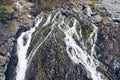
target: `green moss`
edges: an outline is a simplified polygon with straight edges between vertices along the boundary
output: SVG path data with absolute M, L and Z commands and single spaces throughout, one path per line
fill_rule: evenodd
M 92 32 L 93 32 L 93 28 L 95 28 L 91 25 L 87 28 L 89 29 L 84 30 L 83 35 L 84 40 L 87 40 Z
M 91 45 L 88 41 L 87 46 L 87 51 L 90 56 L 91 54 L 92 43 Z
M 98 65 L 97 70 L 103 74 L 105 74 L 107 70 L 106 70 L 104 66 L 99 66 Z
M 76 30 L 79 35 L 80 35 L 81 26 L 80 25 L 78 21 L 76 24 Z
M 31 45 L 29 49 L 28 50 L 27 55 L 29 55 L 28 52 L 29 54 L 31 50 L 37 46 L 38 46 L 38 44 L 42 42 L 51 30 L 51 24 L 46 25 L 48 26 L 43 26 L 39 27 L 35 33 L 34 32 L 33 37 L 31 41 L 31 42 L 30 46 Z
M 63 15 L 64 19 L 64 22 L 67 23 L 70 21 L 71 21 L 71 19 L 64 16 Z
M 3 5 L 9 5 L 13 4 L 14 0 L 0 0 L 0 6 Z
M 72 27 L 73 27 L 73 23 L 74 24 L 72 19 L 71 21 L 70 19 L 69 26 Z
M 0 6 L 0 21 L 4 21 L 2 20 L 7 21 L 7 19 L 11 18 L 10 17 L 10 15 L 11 11 L 10 6 Z
M 51 20 L 51 22 L 54 17 L 55 17 L 56 13 L 57 12 L 52 12 Z

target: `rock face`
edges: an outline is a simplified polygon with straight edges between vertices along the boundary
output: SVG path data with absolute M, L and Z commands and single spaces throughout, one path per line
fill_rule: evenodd
M 5 71 L 4 73 L 6 74 L 4 74 L 6 78 L 5 79 L 6 80 L 14 80 L 15 78 L 16 72 L 16 68 L 18 60 L 17 53 L 16 55 L 17 45 L 17 39 L 20 35 L 23 32 L 29 30 L 30 27 L 33 27 L 34 19 L 34 17 L 32 17 L 32 18 L 28 16 L 29 14 L 28 10 L 32 5 L 28 2 L 22 1 L 18 1 L 14 3 L 13 2 L 12 9 L 11 18 L 10 22 L 11 22 L 8 26 L 8 24 L 6 25 L 0 24 L 0 36 L 1 34 L 0 43 L 0 55 L 1 55 L 6 58 L 6 62 L 4 61 L 3 63 L 1 62 L 0 64 L 2 64 L 4 63 L 4 65 L 7 65 L 5 66 L 1 66 L 3 67 L 7 67 L 7 69 L 4 68 L 2 71 L 4 70 Z M 4 80 L 4 78 L 2 78 L 3 80 Z M 1 59 L 3 59 L 2 57 Z
M 97 40 L 98 49 L 97 51 L 99 60 L 105 64 L 108 69 L 109 72 L 113 79 L 118 80 L 119 80 L 120 76 L 120 72 L 119 74 L 120 70 L 120 44 L 119 46 L 120 42 L 120 38 L 118 37 L 120 34 L 120 23 L 116 24 L 112 24 L 112 22 L 111 22 L 109 23 L 108 23 L 101 28 L 98 35 L 98 42 Z
M 65 49 L 65 44 L 63 40 L 64 38 L 64 34 L 61 33 L 61 31 L 57 30 L 53 32 L 49 37 L 41 46 L 38 50 L 31 62 L 28 69 L 26 73 L 26 80 L 73 80 L 73 79 L 75 80 L 79 79 L 77 80 L 83 79 L 81 80 L 86 80 L 86 79 L 88 80 L 87 77 L 84 67 L 81 64 L 77 65 L 73 63 L 72 62 L 69 57 Z
M 8 27 L 5 25 L 0 24 L 0 72 L 1 76 L 0 74 L 0 79 L 3 79 L 5 74 L 4 75 L 6 68 L 6 67 L 9 61 L 10 55 L 11 51 L 12 53 L 12 49 L 14 38 L 13 37 L 15 32 L 14 29 L 5 29 L 10 27 L 8 25 Z
M 120 9 L 117 7 L 120 7 L 120 1 L 118 0 L 112 0 L 106 1 L 108 0 L 103 0 L 102 3 L 103 6 L 106 7 L 110 14 L 111 12 L 112 16 L 111 17 L 119 21 L 120 21 Z
M 40 11 L 37 12 L 33 9 L 39 10 L 39 8 L 32 5 L 34 4 L 27 2 L 23 0 L 15 1 L 18 4 L 13 4 L 12 8 L 13 10 L 11 17 L 10 24 L 5 25 L 5 24 L 0 23 L 0 80 L 4 79 L 4 74 L 6 78 L 6 80 L 15 80 L 17 60 L 17 56 L 16 52 L 17 48 L 17 43 L 16 41 L 20 34 L 25 31 L 34 26 L 35 17 L 34 13 L 38 13 L 36 15 L 46 9 L 45 12 L 47 12 L 50 10 L 52 10 L 60 7 L 61 9 L 64 8 L 63 12 L 62 14 L 68 17 L 69 16 L 75 17 L 80 23 L 83 29 L 86 30 L 88 26 L 89 26 L 91 22 L 95 24 L 99 27 L 98 38 L 97 43 L 96 41 L 97 46 L 96 49 L 97 53 L 96 58 L 104 64 L 105 68 L 105 70 L 100 67 L 101 71 L 111 80 L 119 80 L 120 78 L 120 36 L 119 38 L 120 32 L 120 23 L 119 18 L 115 19 L 111 19 L 114 14 L 108 13 L 108 12 L 105 8 L 101 6 L 100 1 L 98 0 L 95 2 L 90 1 L 92 0 L 84 0 L 86 1 L 80 0 L 68 0 L 71 2 L 69 3 L 67 2 L 62 5 L 54 5 L 52 4 L 56 2 L 51 2 L 51 0 L 48 0 L 52 3 L 51 4 L 47 3 L 49 5 L 46 5 L 43 1 L 47 2 L 46 0 L 42 0 L 44 4 L 42 4 L 46 7 L 44 8 L 43 5 Z M 73 63 L 72 62 L 67 54 L 66 50 L 65 49 L 66 46 L 62 39 L 63 39 L 65 35 L 60 32 L 57 28 L 41 46 L 33 58 L 30 64 L 26 73 L 26 80 L 90 80 L 87 76 L 84 66 L 80 64 L 77 65 Z M 86 6 L 89 6 L 92 12 L 91 12 L 89 16 L 86 15 L 87 11 Z M 47 29 L 44 33 L 42 30 L 39 36 L 41 36 L 46 35 L 47 31 Z M 33 47 L 35 43 L 31 43 L 31 46 L 27 53 L 29 53 L 31 48 Z M 66 1 L 60 0 L 54 0 L 62 3 Z M 28 14 L 30 13 L 34 15 L 32 17 Z M 49 10 L 47 6 L 50 5 L 50 9 Z M 119 12 L 116 13 L 119 14 Z M 32 0 L 27 0 L 30 1 Z

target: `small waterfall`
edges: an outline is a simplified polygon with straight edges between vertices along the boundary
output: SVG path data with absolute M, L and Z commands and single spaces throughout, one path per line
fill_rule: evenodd
M 28 65 L 29 65 L 33 57 L 38 49 L 48 38 L 54 29 L 55 24 L 50 25 L 52 26 L 48 26 L 52 28 L 51 29 L 50 31 L 46 36 L 43 41 L 39 42 L 38 40 L 38 43 L 30 53 L 30 55 L 28 57 Z M 50 14 L 47 19 L 46 22 L 41 26 L 46 26 L 47 25 L 51 22 L 52 14 Z M 54 21 L 54 20 L 59 12 L 57 13 L 56 14 L 53 18 L 52 21 Z
M 41 17 L 40 20 L 38 16 L 36 19 L 36 22 L 35 27 L 31 28 L 29 31 L 23 32 L 17 40 L 17 49 L 18 61 L 16 73 L 17 73 L 16 78 L 16 80 L 24 80 L 25 76 L 25 71 L 26 73 L 28 59 L 26 57 L 27 51 L 30 45 L 31 40 L 33 32 L 34 32 L 36 27 L 38 27 L 38 26 L 40 23 L 42 19 Z
M 73 62 L 73 63 L 78 64 L 80 63 L 86 68 L 87 76 L 93 80 L 106 80 L 103 75 L 99 72 L 98 73 L 97 68 L 99 65 L 103 65 L 94 57 L 96 54 L 95 47 L 97 38 L 97 34 L 98 28 L 93 24 L 91 24 L 92 28 L 91 32 L 89 34 L 85 40 L 84 37 L 81 27 L 79 23 L 76 19 L 72 18 L 67 18 L 64 16 L 59 12 L 55 14 L 50 14 L 47 18 L 45 22 L 40 28 L 45 26 L 50 27 L 51 29 L 47 35 L 46 35 L 42 41 L 39 41 L 34 45 L 27 58 L 26 57 L 27 50 L 30 45 L 31 38 L 34 31 L 35 31 L 35 27 L 30 29 L 29 31 L 25 32 L 24 31 L 18 39 L 18 50 L 17 48 L 18 59 L 17 74 L 16 80 L 24 80 L 26 70 L 30 63 L 32 59 L 41 45 L 48 39 L 52 32 L 53 32 L 54 28 L 57 28 L 62 31 L 65 35 L 64 41 L 65 41 L 66 46 L 66 50 L 68 54 L 68 55 Z M 38 19 L 35 25 L 38 26 L 38 25 L 42 20 Z M 24 44 L 25 39 L 27 39 L 26 44 Z M 50 25 L 48 26 L 48 24 L 52 24 Z
M 18 56 L 18 60 L 17 73 L 16 80 L 24 80 L 26 68 L 27 64 L 26 66 L 27 62 L 26 55 L 28 47 L 29 47 L 30 42 L 32 33 L 35 31 L 35 28 L 32 28 L 30 31 L 24 32 L 21 34 L 17 41 L 18 43 L 17 52 Z M 27 42 L 24 46 L 24 39 L 23 41 L 24 37 L 27 39 Z
M 94 80 L 104 80 L 100 77 L 103 75 L 96 70 L 99 64 L 99 63 L 94 57 L 95 53 L 96 55 L 95 47 L 95 43 L 97 39 L 97 30 L 98 30 L 96 26 L 93 24 L 92 23 L 93 28 L 94 26 L 93 31 L 90 35 L 87 41 L 90 42 L 91 46 L 92 44 L 90 55 L 89 54 L 87 51 L 87 48 L 85 44 L 86 42 L 81 38 L 83 38 L 81 33 L 82 31 L 79 32 L 81 36 L 80 37 L 76 30 L 77 25 L 78 23 L 76 19 L 74 19 L 74 22 L 72 27 L 68 26 L 70 25 L 66 23 L 65 22 L 63 17 L 63 21 L 61 25 L 63 25 L 63 23 L 66 27 L 66 29 L 62 28 L 59 26 L 59 27 L 64 33 L 66 37 L 65 36 L 65 41 L 67 48 L 66 46 L 66 50 L 70 58 L 73 62 L 77 64 L 81 63 L 85 67 L 87 71 L 88 77 L 90 77 Z M 81 42 L 80 43 L 81 47 L 78 45 L 73 37 L 74 36 L 76 36 L 77 40 Z

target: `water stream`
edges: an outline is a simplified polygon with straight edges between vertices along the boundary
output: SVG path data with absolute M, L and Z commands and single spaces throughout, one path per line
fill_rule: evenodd
M 104 76 L 98 71 L 96 70 L 97 68 L 101 63 L 94 57 L 96 53 L 95 49 L 95 45 L 97 38 L 97 33 L 98 29 L 95 25 L 91 23 L 91 25 L 93 28 L 89 36 L 86 40 L 82 38 L 85 36 L 83 36 L 81 27 L 78 21 L 74 18 L 67 18 L 64 16 L 59 12 L 54 15 L 55 14 L 50 14 L 43 25 L 44 26 L 49 25 L 47 24 L 51 23 L 51 26 L 47 26 L 51 28 L 50 32 L 49 32 L 41 42 L 37 41 L 40 42 L 32 49 L 27 58 L 26 59 L 26 54 L 31 41 L 32 35 L 35 30 L 36 27 L 32 28 L 28 31 L 27 32 L 23 32 L 20 36 L 17 41 L 18 41 L 18 45 L 17 49 L 18 59 L 17 73 L 16 80 L 24 80 L 25 76 L 25 74 L 27 67 L 36 53 L 36 52 L 39 48 L 48 38 L 51 34 L 55 27 L 62 31 L 65 35 L 64 41 L 65 41 L 66 46 L 66 50 L 69 56 L 73 63 L 77 64 L 81 63 L 85 68 L 87 73 L 87 76 L 93 80 L 105 80 Z M 43 20 L 38 18 L 38 19 L 35 25 L 38 26 L 38 24 Z M 26 44 L 24 44 L 24 38 L 27 39 Z M 73 23 L 71 27 L 70 25 L 70 21 L 71 22 Z M 89 50 L 88 52 L 88 47 L 90 47 Z M 88 42 L 90 46 L 87 45 Z M 78 27 L 79 29 L 79 30 L 77 29 Z M 40 27 L 42 27 L 41 25 Z M 53 16 L 55 17 L 52 17 Z
M 66 37 L 65 36 L 65 41 L 67 48 L 66 46 L 66 50 L 70 58 L 73 62 L 77 64 L 81 63 L 86 69 L 88 73 L 88 77 L 92 77 L 93 80 L 102 80 L 101 76 L 103 75 L 96 70 L 96 69 L 100 63 L 98 63 L 100 62 L 96 60 L 94 56 L 96 54 L 95 47 L 95 43 L 97 39 L 97 34 L 98 28 L 93 24 L 92 23 L 93 29 L 93 31 L 90 35 L 87 41 L 91 44 L 91 49 L 90 56 L 87 50 L 87 46 L 85 44 L 86 42 L 82 39 L 83 37 L 81 31 L 82 33 L 81 28 L 78 35 L 76 28 L 77 26 L 77 24 L 79 24 L 77 20 L 75 18 L 74 21 L 73 25 L 71 28 L 67 22 L 66 24 L 64 20 L 65 20 L 63 17 L 63 22 L 60 24 L 62 25 L 64 24 L 67 28 L 65 29 L 60 26 L 59 27 L 64 33 Z M 78 45 L 76 41 L 73 37 L 74 36 L 76 36 L 76 38 L 79 42 L 80 40 L 80 45 Z M 81 27 L 80 25 L 79 27 Z
M 30 45 L 31 40 L 33 32 L 34 32 L 36 27 L 38 27 L 39 23 L 40 23 L 42 18 L 36 18 L 36 22 L 35 27 L 31 28 L 29 31 L 23 32 L 17 40 L 17 46 L 18 44 L 17 48 L 18 60 L 17 68 L 16 73 L 17 71 L 16 80 L 24 80 L 27 67 L 27 65 L 28 59 L 26 57 L 27 51 Z

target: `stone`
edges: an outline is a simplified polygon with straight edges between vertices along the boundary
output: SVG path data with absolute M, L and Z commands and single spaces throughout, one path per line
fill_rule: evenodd
M 94 18 L 96 22 L 101 22 L 102 21 L 102 17 L 99 15 L 95 15 Z
M 0 52 L 2 55 L 6 55 L 7 53 L 7 47 L 5 45 L 1 45 L 0 48 Z
M 0 56 L 0 66 L 3 66 L 4 67 L 6 63 L 6 57 Z

